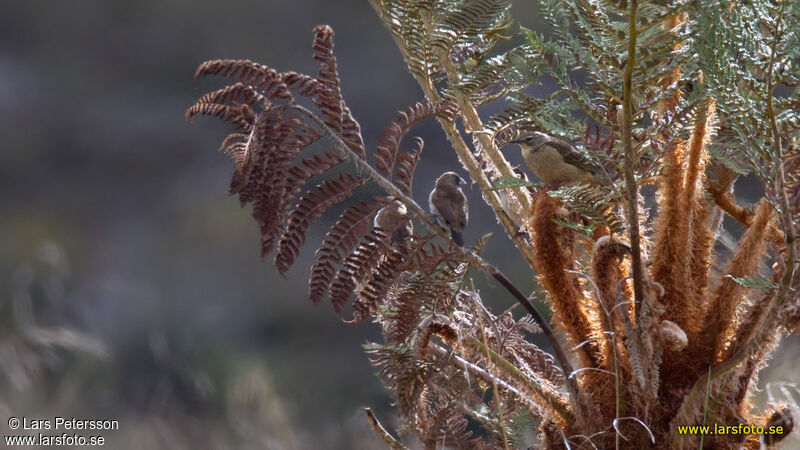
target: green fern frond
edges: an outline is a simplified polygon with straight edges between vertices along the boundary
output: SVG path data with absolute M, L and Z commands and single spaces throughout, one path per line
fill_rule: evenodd
M 557 190 L 550 193 L 552 197 L 558 198 L 565 202 L 568 206 L 579 214 L 596 223 L 607 226 L 613 233 L 620 234 L 626 229 L 621 219 L 616 213 L 612 205 L 616 204 L 621 200 L 616 194 L 609 192 L 603 188 L 583 183 L 571 185 L 562 187 Z
M 736 277 L 732 275 L 728 275 L 728 277 L 741 286 L 747 288 L 759 289 L 764 290 L 774 289 L 778 287 L 778 284 L 763 277 L 758 276 L 754 277 Z
M 461 43 L 471 43 L 480 42 L 484 51 L 489 49 L 511 25 L 510 9 L 511 5 L 511 0 L 469 0 L 457 2 L 449 8 L 436 8 L 434 18 L 434 28 L 431 38 L 431 45 L 439 47 L 449 51 L 454 45 Z M 439 2 L 440 4 L 453 2 Z

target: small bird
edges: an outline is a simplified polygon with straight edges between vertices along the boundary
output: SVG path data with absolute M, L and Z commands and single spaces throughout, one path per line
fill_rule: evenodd
M 391 242 L 403 243 L 413 234 L 413 225 L 411 221 L 411 217 L 405 205 L 398 200 L 393 200 L 379 210 L 374 219 L 374 227 L 386 230 L 394 230 L 392 234 Z
M 443 220 L 450 230 L 453 241 L 459 246 L 463 246 L 464 244 L 462 232 L 467 225 L 468 217 L 468 209 L 467 198 L 459 186 L 465 182 L 456 172 L 446 172 L 437 179 L 434 188 L 431 192 L 429 198 L 429 207 L 432 214 L 439 220 Z
M 519 144 L 526 164 L 529 170 L 544 182 L 553 185 L 558 185 L 591 180 L 594 170 L 589 161 L 574 149 L 571 145 L 564 141 L 541 132 L 536 131 L 522 135 L 519 139 L 509 142 Z

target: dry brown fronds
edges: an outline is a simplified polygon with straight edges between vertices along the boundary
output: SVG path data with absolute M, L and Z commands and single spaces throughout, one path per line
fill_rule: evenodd
M 715 225 L 711 223 L 711 213 L 713 206 L 701 196 L 696 196 L 692 206 L 691 234 L 692 238 L 692 249 L 690 257 L 688 284 L 689 288 L 688 295 L 693 299 L 695 307 L 690 310 L 698 316 L 696 320 L 688 319 L 683 327 L 695 340 L 702 330 L 702 304 L 705 300 L 709 281 L 710 271 L 712 264 L 712 253 L 714 245 L 714 229 Z
M 689 299 L 687 282 L 689 271 L 688 262 L 690 229 L 688 221 L 689 208 L 681 203 L 685 169 L 685 143 L 675 142 L 668 149 L 664 156 L 662 176 L 659 193 L 659 214 L 655 230 L 655 240 L 650 271 L 653 280 L 661 284 L 665 290 L 663 302 L 666 306 L 665 318 L 681 325 L 686 317 L 684 313 L 693 301 Z
M 630 247 L 612 236 L 603 236 L 596 241 L 593 249 L 591 265 L 592 279 L 596 287 L 596 294 L 603 310 L 602 320 L 605 324 L 605 329 L 613 332 L 613 336 L 608 338 L 616 342 L 618 355 L 617 361 L 621 361 L 626 373 L 630 372 L 627 356 L 627 351 L 622 343 L 625 339 L 625 322 L 631 320 L 633 309 L 629 299 L 633 296 L 628 291 L 622 299 L 623 303 L 619 302 L 618 290 L 622 281 L 627 277 L 627 266 L 623 264 L 625 257 L 630 255 Z
M 730 352 L 731 337 L 735 328 L 736 311 L 748 290 L 731 277 L 746 277 L 755 275 L 757 271 L 757 266 L 765 251 L 767 241 L 766 228 L 773 215 L 773 206 L 766 201 L 762 201 L 759 205 L 752 223 L 741 240 L 736 254 L 730 263 L 726 271 L 729 277 L 723 278 L 713 293 L 706 312 L 708 319 L 705 335 L 708 339 L 713 337 L 713 362 L 718 363 L 724 360 Z
M 735 172 L 720 163 L 709 166 L 710 175 L 706 188 L 714 202 L 714 204 L 744 227 L 748 227 L 752 219 L 753 212 L 742 206 L 737 203 L 732 193 L 733 185 L 738 176 Z
M 606 340 L 590 317 L 598 317 L 599 311 L 587 311 L 588 300 L 574 271 L 576 245 L 573 233 L 559 226 L 554 220 L 564 217 L 564 210 L 560 201 L 540 192 L 534 199 L 531 225 L 536 268 L 540 282 L 548 292 L 548 301 L 552 306 L 558 329 L 566 334 L 571 345 L 579 346 L 576 351 L 582 364 L 589 367 L 607 367 L 608 350 L 604 349 Z
M 686 166 L 686 172 L 681 199 L 684 205 L 689 205 L 694 201 L 698 186 L 702 185 L 705 166 L 708 156 L 706 150 L 706 145 L 709 140 L 709 132 L 714 120 L 714 103 L 710 100 L 706 100 L 694 119 L 695 123 L 689 145 Z

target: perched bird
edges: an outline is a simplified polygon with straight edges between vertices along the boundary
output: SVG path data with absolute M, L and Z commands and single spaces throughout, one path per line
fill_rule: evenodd
M 413 234 L 413 226 L 411 221 L 411 217 L 405 205 L 398 200 L 393 200 L 379 210 L 374 219 L 374 227 L 386 230 L 395 230 L 392 234 L 391 242 L 403 243 Z
M 594 171 L 590 163 L 568 143 L 562 140 L 537 131 L 523 135 L 510 143 L 520 144 L 522 155 L 529 170 L 544 182 L 553 185 L 558 185 L 590 180 Z
M 467 198 L 459 186 L 465 182 L 456 172 L 446 172 L 437 179 L 434 188 L 430 194 L 429 199 L 429 207 L 432 214 L 439 220 L 443 220 L 445 224 L 450 230 L 452 238 L 458 246 L 463 246 L 464 244 L 462 232 L 467 225 L 468 217 L 468 209 Z

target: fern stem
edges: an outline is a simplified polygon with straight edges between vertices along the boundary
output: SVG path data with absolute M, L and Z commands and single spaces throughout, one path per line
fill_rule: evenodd
M 636 309 L 637 323 L 643 296 L 643 275 L 641 255 L 638 202 L 638 188 L 634 170 L 634 152 L 632 138 L 632 119 L 633 115 L 632 92 L 632 77 L 635 64 L 637 32 L 636 27 L 638 0 L 630 0 L 628 57 L 623 82 L 624 91 L 623 98 L 623 134 L 624 160 L 624 175 L 628 204 L 627 213 L 630 230 L 630 242 L 632 254 L 632 271 L 634 295 Z
M 390 450 L 407 450 L 407 447 L 403 445 L 392 436 L 378 420 L 377 418 L 370 408 L 363 408 L 364 411 L 373 429 L 381 438 Z
M 782 37 L 780 28 L 785 11 L 786 1 L 781 3 L 779 15 L 775 22 L 767 78 L 766 110 L 772 136 L 774 165 L 777 178 L 777 193 L 787 252 L 784 263 L 785 270 L 776 294 L 776 298 L 773 304 L 782 305 L 794 278 L 795 266 L 797 258 L 796 251 L 796 235 L 787 191 L 783 152 L 774 105 L 774 66 L 776 58 L 777 46 Z
M 497 411 L 497 420 L 502 433 L 503 443 L 504 450 L 510 450 L 509 448 L 508 437 L 505 424 L 503 417 L 502 402 L 498 388 L 498 385 L 495 379 L 492 380 L 493 394 Z M 499 340 L 500 334 L 496 324 L 485 307 L 481 302 L 477 302 L 484 313 L 486 320 L 489 321 L 494 330 L 496 339 Z M 481 327 L 482 347 L 485 351 L 487 360 L 491 359 L 491 352 L 489 348 L 485 330 L 485 327 Z M 502 352 L 501 344 L 498 341 L 498 351 Z M 471 289 L 475 291 L 474 284 Z

